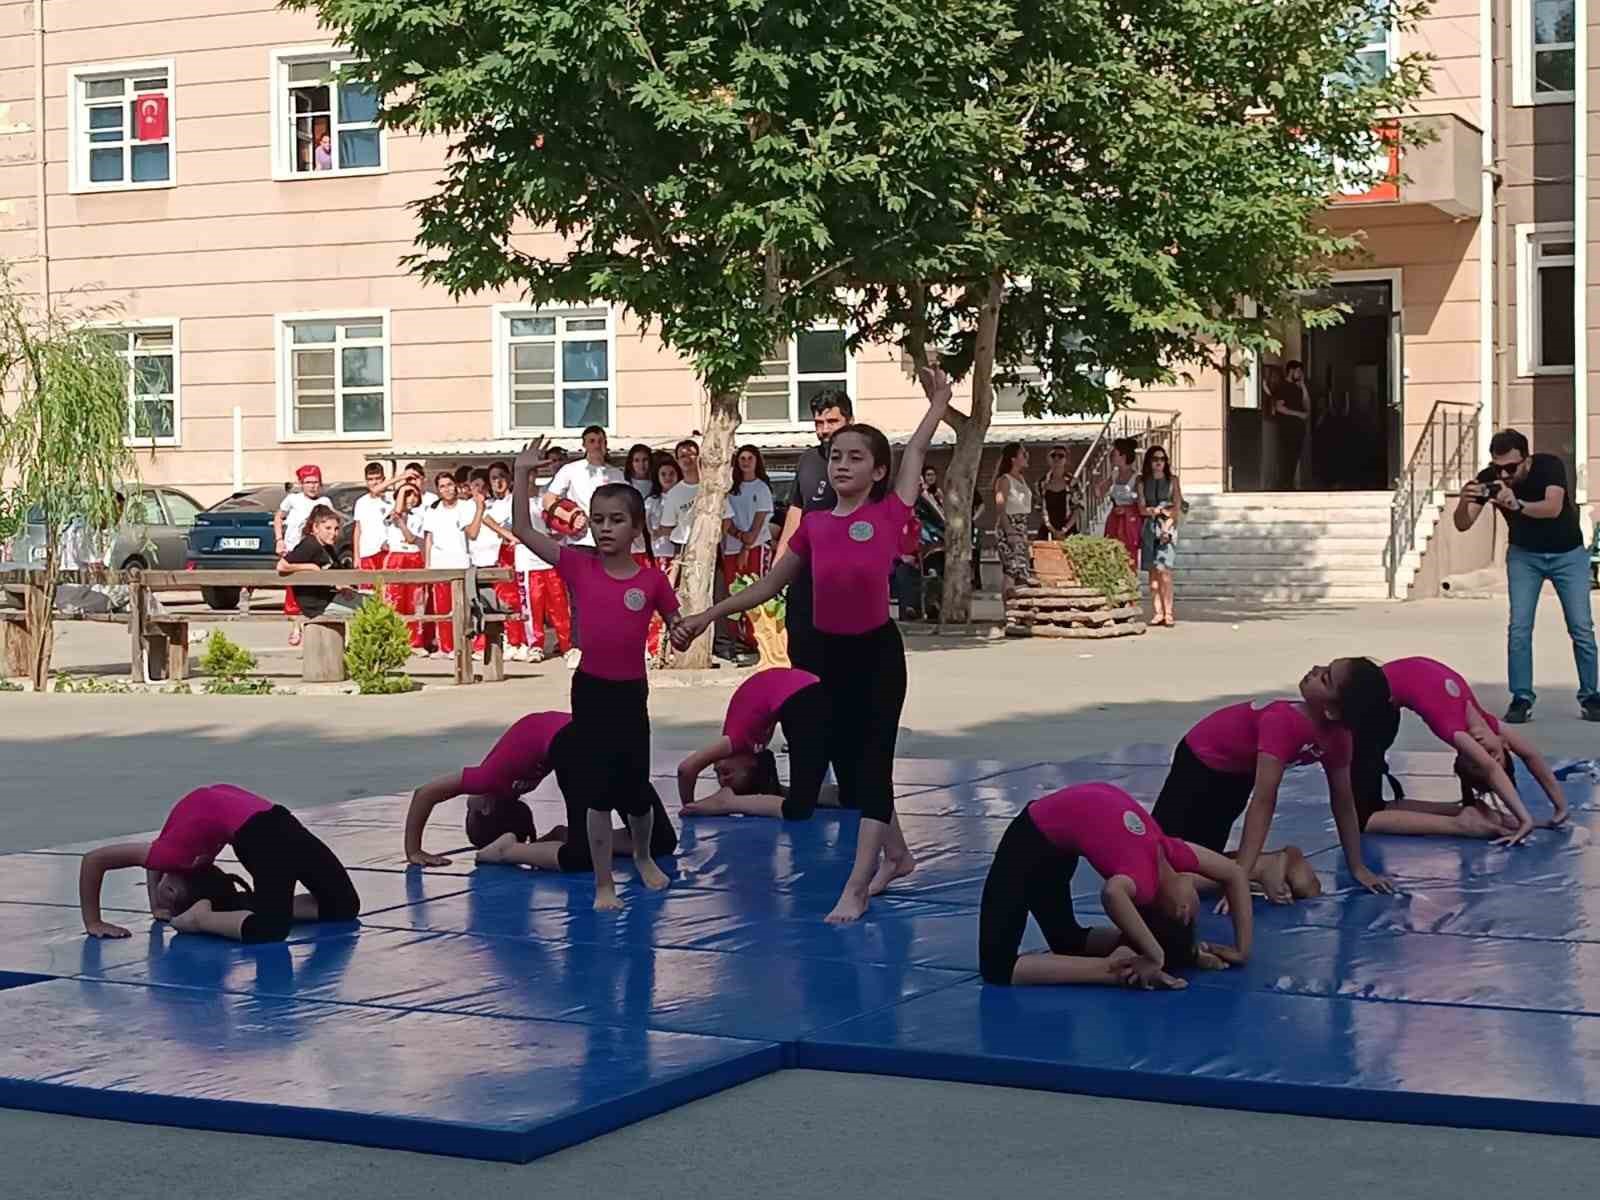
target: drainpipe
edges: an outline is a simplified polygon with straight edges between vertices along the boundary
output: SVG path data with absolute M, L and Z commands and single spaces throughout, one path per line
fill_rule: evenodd
M 47 209 L 45 90 L 45 0 L 35 0 L 33 37 L 34 61 L 34 77 L 36 161 L 35 186 L 37 245 L 41 300 L 47 311 L 50 303 L 50 270 Z
M 1574 166 L 1574 304 L 1575 334 L 1573 379 L 1574 393 L 1574 431 L 1575 503 L 1582 509 L 1587 501 L 1587 477 L 1589 453 L 1587 284 L 1589 243 L 1588 228 L 1588 145 L 1589 141 L 1588 68 L 1588 28 L 1586 0 L 1575 0 Z
M 1495 334 L 1495 255 L 1496 227 L 1495 210 L 1496 188 L 1494 83 L 1495 73 L 1493 5 L 1486 0 L 1479 3 L 1481 159 L 1480 171 L 1479 280 L 1479 416 L 1475 462 L 1487 462 L 1489 457 L 1488 445 L 1494 428 Z

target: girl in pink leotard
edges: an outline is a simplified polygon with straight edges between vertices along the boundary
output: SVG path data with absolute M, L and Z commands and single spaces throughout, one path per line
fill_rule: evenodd
M 1382 667 L 1390 688 L 1391 704 L 1380 709 L 1357 732 L 1352 773 L 1359 820 L 1364 831 L 1381 834 L 1489 838 L 1513 845 L 1525 839 L 1535 826 L 1512 780 L 1513 755 L 1522 759 L 1552 802 L 1554 825 L 1566 820 L 1567 806 L 1560 784 L 1539 752 L 1522 733 L 1502 725 L 1481 706 L 1464 677 L 1442 662 L 1421 656 L 1391 661 Z M 1386 754 L 1398 735 L 1401 710 L 1413 711 L 1439 739 L 1456 751 L 1455 771 L 1461 782 L 1462 800 L 1458 804 L 1410 800 L 1387 770 Z M 1382 784 L 1388 777 L 1396 797 L 1385 803 Z M 1500 798 L 1501 810 L 1484 802 L 1489 793 Z

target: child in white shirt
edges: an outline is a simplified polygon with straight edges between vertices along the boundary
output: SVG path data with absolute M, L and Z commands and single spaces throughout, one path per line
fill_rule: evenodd
M 428 569 L 463 569 L 471 564 L 469 545 L 481 529 L 482 505 L 476 500 L 458 498 L 455 478 L 447 472 L 440 472 L 434 481 L 440 501 L 425 512 L 422 523 L 424 557 Z M 433 614 L 447 615 L 452 613 L 452 588 L 450 582 L 437 582 L 430 586 Z M 456 650 L 452 622 L 437 622 L 436 636 L 439 651 L 452 656 Z

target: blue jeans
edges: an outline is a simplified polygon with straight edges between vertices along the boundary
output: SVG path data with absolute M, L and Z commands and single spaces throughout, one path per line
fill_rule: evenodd
M 1532 634 L 1538 602 L 1544 581 L 1552 582 L 1562 607 L 1578 673 L 1578 698 L 1580 702 L 1600 694 L 1600 686 L 1597 682 L 1597 656 L 1590 597 L 1590 575 L 1588 555 L 1583 547 L 1560 553 L 1540 553 L 1512 546 L 1507 551 L 1507 572 L 1510 606 L 1508 637 L 1508 678 L 1512 697 L 1533 703 L 1537 697 L 1533 687 Z

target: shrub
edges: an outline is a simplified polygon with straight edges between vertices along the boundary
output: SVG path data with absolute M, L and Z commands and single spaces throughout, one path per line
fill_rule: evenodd
M 1137 593 L 1138 585 L 1131 560 L 1125 546 L 1115 539 L 1090 535 L 1073 535 L 1063 540 L 1063 551 L 1071 562 L 1080 586 L 1099 590 L 1109 601 L 1119 601 Z
M 346 673 L 364 695 L 408 692 L 413 689 L 413 681 L 403 670 L 411 654 L 409 635 L 405 622 L 395 609 L 377 595 L 368 598 L 347 627 L 345 658 Z
M 250 678 L 249 674 L 257 665 L 257 658 L 218 629 L 213 631 L 207 641 L 200 665 L 206 677 L 203 688 L 207 694 L 266 694 L 272 691 L 273 686 L 270 680 L 262 678 Z
M 786 615 L 785 594 L 782 592 L 754 610 L 765 615 L 782 624 Z M 729 586 L 730 594 L 735 594 L 759 582 L 758 576 L 746 574 L 735 577 Z
M 75 676 L 65 673 L 57 673 L 53 678 L 53 691 L 57 693 L 90 694 L 129 694 L 133 689 L 125 682 L 115 679 L 103 679 L 91 676 Z

